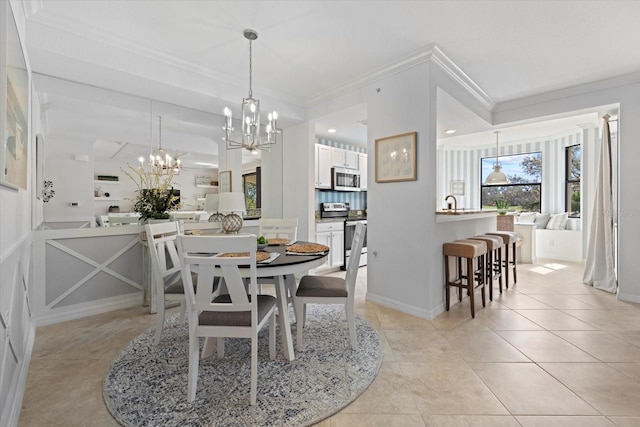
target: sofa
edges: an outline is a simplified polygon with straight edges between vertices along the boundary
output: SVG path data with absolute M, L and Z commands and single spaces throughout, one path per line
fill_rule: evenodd
M 582 232 L 579 218 L 568 218 L 567 212 L 555 214 L 529 212 L 522 212 L 515 218 L 514 231 L 519 234 L 522 239 L 518 255 L 519 263 L 534 263 L 539 258 L 581 262 L 583 258 L 582 253 Z

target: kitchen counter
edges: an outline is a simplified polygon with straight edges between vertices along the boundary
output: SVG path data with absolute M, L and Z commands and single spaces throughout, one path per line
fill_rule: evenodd
M 442 210 L 436 211 L 436 222 L 445 222 L 467 220 L 486 218 L 497 217 L 497 211 L 493 210 L 472 210 L 458 209 L 457 212 L 446 210 Z
M 343 221 L 347 218 L 341 217 L 338 218 L 316 218 L 315 222 L 318 223 L 341 222 L 345 222 Z
M 349 216 L 351 217 L 330 218 L 316 218 L 315 222 L 318 223 L 338 222 L 342 222 L 346 220 L 354 221 L 357 220 L 365 220 L 368 218 L 365 216 Z

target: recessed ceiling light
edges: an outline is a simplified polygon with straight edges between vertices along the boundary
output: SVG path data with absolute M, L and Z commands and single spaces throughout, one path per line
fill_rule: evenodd
M 456 129 L 448 129 L 444 131 L 446 132 L 444 133 L 449 134 L 454 134 L 456 131 Z
M 335 133 L 336 131 L 336 129 L 332 128 L 327 130 L 329 131 L 327 132 L 331 133 Z

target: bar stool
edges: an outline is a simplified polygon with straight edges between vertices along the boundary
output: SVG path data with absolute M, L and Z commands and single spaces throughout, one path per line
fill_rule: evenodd
M 475 297 L 474 299 L 475 288 L 481 287 L 483 308 L 486 306 L 485 287 L 485 256 L 487 252 L 487 246 L 484 241 L 476 240 L 459 240 L 457 241 L 443 244 L 443 250 L 445 265 L 446 310 L 449 311 L 450 305 L 450 287 L 454 287 L 458 288 L 458 293 L 459 301 L 462 301 L 462 289 L 467 289 L 470 300 L 470 305 L 472 318 L 475 318 Z M 457 279 L 452 281 L 450 275 L 450 257 L 455 257 L 457 261 Z M 466 275 L 463 275 L 462 263 L 462 259 L 466 259 Z M 473 264 L 476 261 L 478 268 L 474 269 Z
M 503 240 L 500 236 L 483 235 L 479 235 L 469 239 L 484 241 L 487 245 L 486 279 L 489 286 L 489 298 L 491 302 L 493 299 L 493 288 L 494 280 L 498 280 L 500 293 L 502 293 L 502 266 L 501 249 L 504 245 Z
M 509 286 L 509 270 L 513 270 L 513 280 L 515 285 L 517 282 L 517 269 L 516 254 L 517 232 L 501 231 L 497 232 L 485 233 L 488 235 L 493 235 L 500 236 L 503 240 L 503 245 L 505 249 L 505 255 L 502 260 L 503 268 L 504 266 L 505 284 L 507 290 Z

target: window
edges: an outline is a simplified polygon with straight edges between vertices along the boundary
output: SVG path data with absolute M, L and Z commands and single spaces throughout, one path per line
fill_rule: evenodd
M 580 195 L 581 175 L 581 145 L 573 145 L 565 148 L 565 192 L 566 210 L 569 214 L 569 217 L 578 218 L 580 217 L 581 194 Z
M 528 153 L 498 157 L 503 171 L 507 176 L 510 183 L 505 185 L 481 185 L 481 204 L 483 209 L 495 208 L 498 201 L 507 201 L 511 209 L 526 211 L 532 211 L 540 212 L 541 206 L 541 192 L 542 158 L 541 152 Z M 487 177 L 493 170 L 496 158 L 481 158 L 481 183 L 485 182 Z

